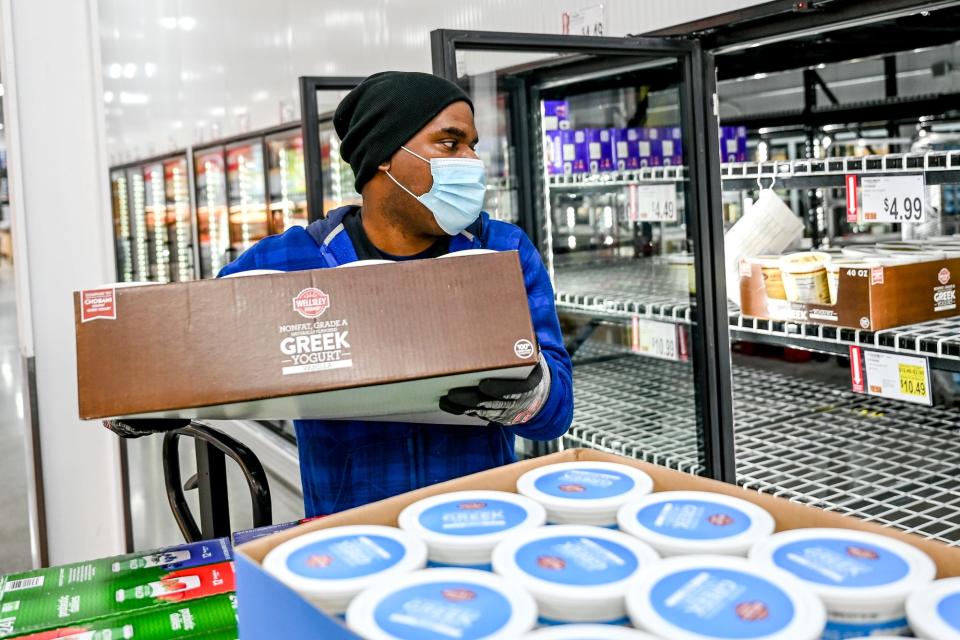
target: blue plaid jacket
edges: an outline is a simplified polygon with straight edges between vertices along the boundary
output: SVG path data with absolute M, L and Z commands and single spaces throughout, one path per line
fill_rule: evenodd
M 326 515 L 432 484 L 513 462 L 515 435 L 536 440 L 552 440 L 564 434 L 571 423 L 573 406 L 571 362 L 564 346 L 554 304 L 552 285 L 537 249 L 517 226 L 493 220 L 485 212 L 466 232 L 451 238 L 449 252 L 475 248 L 518 250 L 524 275 L 530 311 L 540 347 L 551 372 L 551 393 L 541 411 L 530 422 L 510 427 L 471 427 L 382 422 L 295 420 L 299 451 L 306 516 Z M 305 228 L 293 227 L 281 235 L 264 238 L 221 271 L 220 276 L 253 269 L 270 269 L 288 271 L 333 267 L 358 260 L 356 251 L 341 222 L 351 207 L 331 211 L 327 217 Z

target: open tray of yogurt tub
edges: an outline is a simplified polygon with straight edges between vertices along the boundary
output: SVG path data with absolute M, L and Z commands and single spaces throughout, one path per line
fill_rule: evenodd
M 718 497 L 713 503 L 741 509 L 731 512 L 749 514 L 755 510 L 749 503 L 772 515 L 778 532 L 805 529 L 843 529 L 853 541 L 863 538 L 863 545 L 856 542 L 849 546 L 862 558 L 873 553 L 870 549 L 887 548 L 899 549 L 904 556 L 921 556 L 920 569 L 928 583 L 933 577 L 944 578 L 960 576 L 960 549 L 855 519 L 757 492 L 672 470 L 636 460 L 585 449 L 574 449 L 525 461 L 446 482 L 320 519 L 244 544 L 237 548 L 237 590 L 239 602 L 240 640 L 281 637 L 356 638 L 360 637 L 346 627 L 342 617 L 325 613 L 306 598 L 265 569 L 264 562 L 271 551 L 302 536 L 323 538 L 333 527 L 397 527 L 403 510 L 422 500 L 447 493 L 467 491 L 496 491 L 516 493 L 520 476 L 547 466 L 562 463 L 583 463 L 587 475 L 595 465 L 601 473 L 608 473 L 608 464 L 619 464 L 641 471 L 653 481 L 653 497 L 662 492 L 706 492 Z M 532 618 L 524 623 L 518 621 L 535 615 L 535 610 L 531 613 L 529 599 L 520 598 L 512 591 L 521 592 L 513 578 L 481 573 L 492 580 L 480 580 L 471 595 L 479 600 L 489 599 L 497 603 L 501 597 L 509 601 L 515 616 L 502 620 L 505 627 L 514 623 L 530 625 Z M 721 556 L 710 556 L 716 561 L 711 570 L 718 572 L 735 571 L 744 563 L 761 567 L 761 573 L 779 571 L 753 562 L 760 562 L 753 553 L 749 562 L 743 556 L 743 548 L 729 550 L 728 562 Z M 608 507 L 610 492 L 598 496 L 597 508 L 587 508 L 583 514 L 596 528 L 610 527 Z M 571 530 L 588 526 L 568 524 L 571 517 L 578 518 L 577 514 L 560 509 L 546 500 L 546 521 Z M 676 564 L 679 570 L 687 571 L 690 558 L 707 556 L 675 556 L 669 547 L 658 546 L 657 550 L 665 559 L 653 566 L 660 567 L 668 563 Z M 406 558 L 415 556 L 415 562 L 422 567 L 427 561 L 427 550 L 419 538 L 399 555 Z M 770 620 L 773 625 L 777 618 L 774 612 L 752 606 L 735 612 L 742 617 Z M 328 566 L 330 559 L 323 547 L 316 547 L 308 558 L 312 566 Z M 626 508 L 636 503 L 629 502 L 618 510 L 622 530 L 627 531 L 623 517 L 637 518 L 636 512 Z M 423 576 L 422 572 L 381 579 L 377 584 L 407 580 L 412 575 Z M 509 585 L 511 593 L 505 592 L 498 596 L 495 589 L 497 580 Z M 444 595 L 456 600 L 467 595 L 463 590 L 454 589 Z M 763 638 L 801 638 L 807 635 L 785 635 L 776 633 Z M 637 484 L 628 472 L 620 475 L 631 488 Z M 597 536 L 598 540 L 627 534 L 607 528 L 611 535 Z M 524 522 L 532 517 L 543 519 L 543 512 L 518 516 Z M 462 637 L 522 637 L 518 635 L 467 635 Z M 537 500 L 538 496 L 523 488 L 524 482 L 520 484 L 522 493 Z M 529 530 L 510 536 L 517 539 L 535 533 Z M 688 500 L 697 496 L 677 493 L 677 498 Z M 456 572 L 463 569 L 430 569 L 427 571 Z M 825 614 L 812 611 L 810 619 L 823 618 Z M 683 638 L 705 638 L 714 636 L 687 634 Z M 370 609 L 369 597 L 357 609 Z M 537 487 L 549 494 L 551 490 L 539 481 Z M 575 479 L 571 486 L 560 484 L 565 492 L 578 484 Z M 493 553 L 493 567 L 498 568 L 497 552 Z M 370 633 L 369 637 L 397 637 Z M 447 575 L 456 577 L 460 574 L 436 574 L 439 579 Z M 384 544 L 397 545 L 395 541 L 386 540 Z M 630 593 L 625 606 L 630 609 Z M 530 589 L 536 599 L 542 597 Z M 827 614 L 834 615 L 829 605 Z M 503 605 L 497 605 L 496 610 L 504 609 Z M 566 464 L 557 469 L 569 469 Z M 817 631 L 811 638 L 820 636 Z M 467 506 L 476 507 L 471 501 Z M 411 584 L 410 589 L 419 588 Z

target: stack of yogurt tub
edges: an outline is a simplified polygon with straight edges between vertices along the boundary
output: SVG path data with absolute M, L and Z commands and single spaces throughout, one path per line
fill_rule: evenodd
M 275 547 L 264 560 L 264 568 L 328 614 L 344 617 L 349 628 L 368 640 L 508 640 L 710 640 L 721 639 L 798 640 L 908 637 L 911 632 L 929 640 L 960 640 L 960 578 L 934 582 L 935 564 L 915 547 L 884 536 L 844 529 L 800 529 L 776 534 L 772 515 L 750 502 L 720 494 L 687 491 L 653 492 L 652 478 L 632 466 L 586 461 L 543 466 L 522 475 L 517 484 L 517 492 L 467 491 L 438 495 L 410 505 L 399 515 L 399 528 L 372 526 L 337 527 L 306 534 Z

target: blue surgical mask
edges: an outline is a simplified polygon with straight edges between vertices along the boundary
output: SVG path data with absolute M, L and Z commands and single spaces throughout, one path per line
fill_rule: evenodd
M 419 197 L 398 181 L 387 171 L 386 173 L 399 187 L 418 200 L 432 212 L 437 223 L 444 232 L 451 236 L 459 234 L 477 219 L 481 212 L 486 192 L 484 163 L 479 159 L 461 158 L 433 158 L 429 160 L 402 146 L 403 150 L 430 164 L 433 181 L 431 189 Z

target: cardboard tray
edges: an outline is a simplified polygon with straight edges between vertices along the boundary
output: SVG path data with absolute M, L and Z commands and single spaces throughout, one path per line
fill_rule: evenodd
M 960 275 L 960 259 L 948 259 L 920 263 L 860 269 L 840 269 L 836 305 L 789 302 L 784 300 L 767 299 L 761 266 L 741 260 L 740 267 L 741 310 L 744 316 L 784 321 L 812 322 L 830 326 L 876 331 L 954 316 L 959 313 L 956 296 L 956 280 Z
M 266 573 L 260 565 L 269 551 L 283 542 L 308 532 L 352 524 L 375 524 L 396 526 L 399 513 L 408 505 L 426 497 L 456 491 L 482 489 L 515 492 L 516 481 L 526 471 L 549 464 L 574 461 L 604 461 L 621 463 L 641 469 L 654 479 L 656 491 L 685 490 L 709 491 L 745 499 L 769 511 L 776 519 L 778 531 L 800 528 L 821 527 L 845 528 L 876 533 L 909 543 L 925 552 L 937 563 L 939 578 L 960 576 L 960 549 L 839 514 L 825 511 L 783 499 L 628 458 L 586 449 L 573 449 L 471 475 L 408 493 L 321 519 L 242 545 L 236 549 L 236 568 L 240 640 L 255 640 L 284 637 L 294 638 L 355 639 L 359 638 L 340 623 L 318 610 L 296 593 Z

